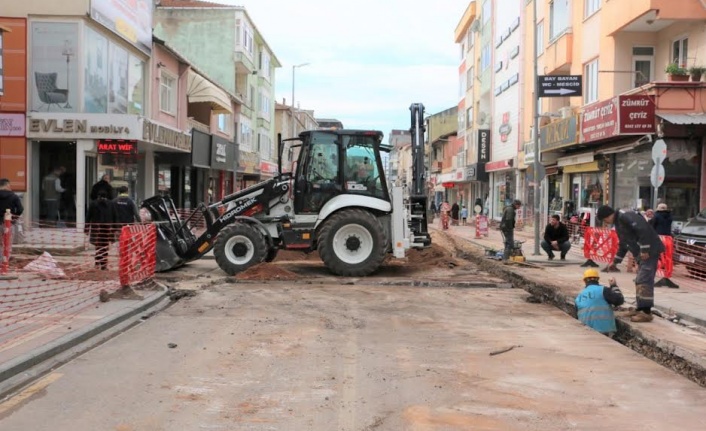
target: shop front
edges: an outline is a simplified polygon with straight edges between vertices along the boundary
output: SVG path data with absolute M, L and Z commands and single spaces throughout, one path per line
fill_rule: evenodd
M 29 162 L 28 190 L 31 196 L 27 209 L 30 219 L 37 222 L 46 222 L 49 226 L 83 222 L 90 197 L 91 188 L 98 180 L 105 177 L 113 187 L 128 186 L 135 197 L 142 198 L 153 190 L 138 173 L 145 172 L 145 167 L 153 165 L 152 153 L 149 144 L 140 143 L 141 137 L 139 119 L 136 115 L 42 113 L 33 112 L 27 115 L 27 151 Z M 51 189 L 55 179 L 59 180 L 59 188 Z
M 590 213 L 591 209 L 595 209 L 606 202 L 606 173 L 607 163 L 598 160 L 594 160 L 594 152 L 589 152 L 560 158 L 557 163 L 558 167 L 563 169 L 564 179 L 561 183 L 568 184 L 567 199 L 571 204 L 577 213 Z
M 489 181 L 491 186 L 490 195 L 484 206 L 489 209 L 489 213 L 490 217 L 497 220 L 501 219 L 503 210 L 505 206 L 511 203 L 513 199 L 516 199 L 516 174 L 513 168 L 513 159 L 488 162 L 485 166 L 485 171 L 489 173 L 490 177 Z
M 278 174 L 278 168 L 277 164 L 272 162 L 266 161 L 260 161 L 260 171 L 262 180 L 272 178 Z
M 153 187 L 156 193 L 171 196 L 178 208 L 192 208 L 191 191 L 192 171 L 191 158 L 192 148 L 191 135 L 181 131 L 145 118 L 141 118 L 142 141 L 152 145 L 154 152 L 154 173 L 145 172 L 145 178 L 155 178 Z
M 246 151 L 240 151 L 239 154 L 237 169 L 237 175 L 238 189 L 241 190 L 256 184 L 260 181 L 261 175 L 261 170 L 260 158 L 257 153 Z
M 477 163 L 469 165 L 465 168 L 464 177 L 469 184 L 469 188 L 470 192 L 468 200 L 469 208 L 469 214 L 472 214 L 476 204 L 480 205 L 483 214 L 487 214 L 485 204 L 486 198 L 488 194 L 488 176 L 485 170 L 485 163 Z
M 185 203 L 184 208 L 192 208 L 200 202 L 211 203 L 217 202 L 234 191 L 234 174 L 237 162 L 237 149 L 234 143 L 221 137 L 205 133 L 194 129 L 192 135 L 191 167 L 188 176 L 184 176 L 184 185 L 183 198 Z
M 209 176 L 209 186 L 208 191 L 211 202 L 222 200 L 225 196 L 234 193 L 235 174 L 237 163 L 237 149 L 235 143 L 217 135 L 211 135 L 211 160 Z

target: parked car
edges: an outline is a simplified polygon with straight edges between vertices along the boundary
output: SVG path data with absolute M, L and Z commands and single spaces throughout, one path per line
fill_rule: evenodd
M 691 275 L 700 278 L 706 278 L 706 208 L 693 218 L 689 220 L 682 225 L 679 233 L 675 238 L 675 261 L 684 264 Z

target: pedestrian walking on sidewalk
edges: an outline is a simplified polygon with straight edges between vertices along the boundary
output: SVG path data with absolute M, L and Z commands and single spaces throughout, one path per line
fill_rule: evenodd
M 95 267 L 101 270 L 108 270 L 108 255 L 110 244 L 115 241 L 115 228 L 118 221 L 118 215 L 115 206 L 108 196 L 106 191 L 102 190 L 98 192 L 98 198 L 89 205 L 84 233 L 89 235 L 89 242 L 96 247 L 95 260 Z
M 468 213 L 468 208 L 464 205 L 463 204 L 461 211 L 461 215 L 462 225 L 467 225 Z
M 582 323 L 603 334 L 610 336 L 617 331 L 613 306 L 621 306 L 624 302 L 624 297 L 617 285 L 615 278 L 610 278 L 608 288 L 599 284 L 599 272 L 594 268 L 588 268 L 583 275 L 583 280 L 585 284 L 585 288 L 579 293 L 575 300 L 578 318 Z
M 516 220 L 516 212 L 522 205 L 520 200 L 514 200 L 511 205 L 507 205 L 504 209 L 500 224 L 500 229 L 504 238 L 504 247 L 503 262 L 507 262 L 511 256 L 514 245 L 514 231 Z
M 451 207 L 451 211 L 452 225 L 459 225 L 459 213 L 460 209 L 458 203 L 455 202 Z
M 672 236 L 672 227 L 673 220 L 671 212 L 666 204 L 662 203 L 658 205 L 653 218 L 651 220 L 651 224 L 657 233 L 659 235 Z
M 633 211 L 621 211 L 617 213 L 611 206 L 603 205 L 597 209 L 597 220 L 605 224 L 614 224 L 619 240 L 619 245 L 617 253 L 612 264 L 607 267 L 605 271 L 618 271 L 616 265 L 621 263 L 628 251 L 636 258 L 640 260 L 635 280 L 636 290 L 637 308 L 631 315 L 631 322 L 649 322 L 653 320 L 651 310 L 654 305 L 654 286 L 659 256 L 665 249 L 661 240 L 655 231 L 641 215 Z
M 17 218 L 22 214 L 24 209 L 19 196 L 12 191 L 11 188 L 9 179 L 5 178 L 0 178 L 0 256 L 2 256 L 4 248 L 5 229 L 4 218 L 6 212 L 9 208 L 14 224 Z M 12 245 L 12 230 L 9 244 Z
M 571 244 L 569 240 L 569 235 L 567 227 L 560 221 L 559 215 L 552 215 L 548 224 L 545 229 L 544 238 L 541 243 L 541 248 L 547 253 L 549 261 L 554 259 L 554 251 L 560 251 L 560 259 L 565 261 L 565 257 L 571 247 Z

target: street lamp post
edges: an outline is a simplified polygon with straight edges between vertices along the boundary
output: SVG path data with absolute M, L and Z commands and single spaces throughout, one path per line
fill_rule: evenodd
M 311 64 L 307 62 L 299 64 L 292 66 L 292 96 L 291 100 L 292 112 L 292 136 L 290 137 L 295 137 L 295 80 L 295 74 L 296 68 L 303 67 Z

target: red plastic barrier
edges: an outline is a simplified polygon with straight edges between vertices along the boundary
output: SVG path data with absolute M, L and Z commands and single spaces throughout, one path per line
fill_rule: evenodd
M 2 262 L 0 265 L 0 274 L 7 274 L 9 267 L 9 261 L 11 252 L 12 242 L 12 216 L 8 208 L 4 216 L 4 221 L 2 257 Z
M 659 259 L 658 266 L 657 274 L 661 277 L 667 278 L 671 278 L 673 273 L 674 265 L 673 259 L 674 251 L 674 247 L 673 238 L 669 236 L 660 235 L 660 239 L 661 239 L 665 247 L 665 251 L 661 254 Z
M 585 231 L 584 240 L 584 257 L 593 261 L 611 263 L 616 255 L 618 249 L 619 241 L 617 234 L 613 229 L 587 227 Z
M 156 266 L 156 227 L 154 224 L 144 225 L 125 225 L 121 230 L 119 252 L 119 279 L 121 286 L 129 286 L 149 279 L 154 275 Z

